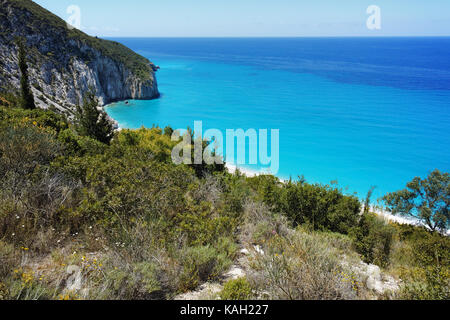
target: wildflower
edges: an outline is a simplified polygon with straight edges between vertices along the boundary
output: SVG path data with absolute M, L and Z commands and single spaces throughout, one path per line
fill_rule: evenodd
M 22 281 L 23 284 L 26 285 L 31 285 L 32 282 L 34 278 L 34 274 L 32 272 L 28 273 L 24 272 L 26 273 L 23 273 L 21 277 Z
M 61 295 L 59 296 L 59 300 L 64 300 L 65 301 L 70 300 L 70 296 L 67 294 L 65 295 Z

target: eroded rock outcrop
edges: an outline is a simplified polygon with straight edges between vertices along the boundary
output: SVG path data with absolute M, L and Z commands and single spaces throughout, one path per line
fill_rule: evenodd
M 25 40 L 28 51 L 28 61 L 31 85 L 37 104 L 45 108 L 52 105 L 62 111 L 73 111 L 75 106 L 81 104 L 83 95 L 89 88 L 93 88 L 102 105 L 116 100 L 133 99 L 156 99 L 159 95 L 155 74 L 157 67 L 145 58 L 137 54 L 119 43 L 91 37 L 76 29 L 70 30 L 64 21 L 30 0 L 0 0 L 0 87 L 7 90 L 18 89 L 20 85 L 20 76 L 18 65 L 16 40 L 19 37 Z

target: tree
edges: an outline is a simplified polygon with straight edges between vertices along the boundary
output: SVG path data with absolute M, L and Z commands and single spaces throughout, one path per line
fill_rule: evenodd
M 373 214 L 365 213 L 360 217 L 358 224 L 351 232 L 353 238 L 353 242 L 357 252 L 362 255 L 364 262 L 369 263 L 373 263 L 382 267 L 386 267 L 389 263 L 395 228 L 385 223 L 385 221 Z
M 78 119 L 78 130 L 79 134 L 93 138 L 105 144 L 109 144 L 113 136 L 114 130 L 111 122 L 104 111 L 98 111 L 98 102 L 93 91 L 94 90 L 89 90 L 85 95 L 83 99 L 83 107 L 77 107 Z
M 169 136 L 167 137 L 172 137 L 172 136 L 174 132 L 173 128 L 169 126 L 168 126 L 166 127 L 165 127 L 163 131 L 164 135 Z
M 375 186 L 372 186 L 368 192 L 364 203 L 364 214 L 368 214 L 370 210 L 370 203 L 372 195 L 376 188 Z
M 433 231 L 441 230 L 442 231 L 449 227 L 450 193 L 450 177 L 449 173 L 442 173 L 438 170 L 434 170 L 425 180 L 418 177 L 414 178 L 411 182 L 407 184 L 407 188 L 396 192 L 387 194 L 383 199 L 387 206 L 390 212 L 407 216 L 411 216 L 419 219 L 423 222 Z
M 30 87 L 26 54 L 24 42 L 21 38 L 17 41 L 18 51 L 18 62 L 21 75 L 21 104 L 22 108 L 27 109 L 34 109 L 36 108 L 33 94 Z

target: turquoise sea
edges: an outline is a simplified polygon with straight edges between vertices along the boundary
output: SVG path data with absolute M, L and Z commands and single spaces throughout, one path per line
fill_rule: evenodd
M 273 39 L 175 39 L 121 38 L 115 39 L 148 58 L 162 69 L 156 73 L 162 98 L 150 101 L 130 101 L 129 106 L 122 102 L 112 104 L 105 109 L 124 128 L 133 128 L 169 125 L 175 129 L 193 127 L 195 121 L 203 121 L 203 129 L 216 128 L 224 131 L 228 129 L 280 129 L 280 170 L 278 176 L 286 178 L 302 175 L 310 182 L 329 183 L 336 180 L 349 193 L 357 192 L 362 198 L 372 186 L 377 186 L 376 196 L 403 188 L 414 176 L 424 176 L 434 169 L 450 172 L 450 38 L 321 38 Z M 261 166 L 248 166 L 250 170 Z

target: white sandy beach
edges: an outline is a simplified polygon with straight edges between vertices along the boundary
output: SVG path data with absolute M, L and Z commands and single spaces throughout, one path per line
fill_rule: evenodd
M 229 172 L 233 174 L 238 170 L 244 175 L 248 177 L 254 177 L 260 175 L 269 174 L 269 172 L 264 171 L 260 171 L 252 170 L 240 167 L 227 163 L 225 165 L 228 171 Z

